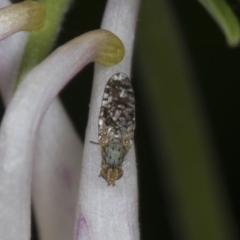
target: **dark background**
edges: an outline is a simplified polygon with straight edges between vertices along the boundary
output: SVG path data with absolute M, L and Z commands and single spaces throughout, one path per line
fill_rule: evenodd
M 240 153 L 239 149 L 240 137 L 240 82 L 240 48 L 229 48 L 222 33 L 214 21 L 197 1 L 187 0 L 183 1 L 171 0 L 170 2 L 175 11 L 177 23 L 180 29 L 190 61 L 192 70 L 195 76 L 202 98 L 202 104 L 205 111 L 220 163 L 227 187 L 227 194 L 229 195 L 236 224 L 240 223 L 240 215 L 239 174 L 240 166 L 239 161 Z M 161 161 L 151 146 L 154 139 L 152 132 L 154 131 L 149 123 L 147 109 L 148 105 L 144 98 L 143 89 L 139 89 L 138 81 L 141 81 L 141 76 L 138 71 L 138 61 L 136 55 L 137 49 L 135 49 L 132 78 L 135 91 L 137 107 L 137 126 L 135 138 L 137 155 L 139 178 L 139 195 L 140 224 L 141 238 L 145 240 L 164 239 L 169 240 L 174 238 L 170 211 L 165 197 L 164 182 L 159 183 L 159 172 L 156 162 Z M 83 140 L 88 117 L 88 112 L 93 74 L 93 64 L 90 64 L 70 82 L 60 95 L 79 135 Z M 76 0 L 72 5 L 64 20 L 63 26 L 55 46 L 56 47 L 87 31 L 99 28 L 106 1 L 102 0 Z M 238 15 L 240 7 L 238 1 L 228 1 Z M 35 224 L 33 224 L 33 239 L 37 239 L 37 234 Z

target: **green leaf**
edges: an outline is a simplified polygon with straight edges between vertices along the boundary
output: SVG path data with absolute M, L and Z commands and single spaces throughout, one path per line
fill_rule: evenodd
M 238 45 L 240 40 L 240 28 L 238 20 L 234 13 L 227 3 L 223 0 L 199 0 L 199 1 L 205 8 L 213 18 L 219 26 L 225 35 L 228 44 L 233 47 L 234 46 Z

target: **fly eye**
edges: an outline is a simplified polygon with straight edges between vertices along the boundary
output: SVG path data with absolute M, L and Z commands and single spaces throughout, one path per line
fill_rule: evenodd
M 121 178 L 123 175 L 123 170 L 119 168 L 120 169 L 116 169 L 117 172 L 118 170 L 118 175 L 117 180 Z
M 103 168 L 100 173 L 100 176 L 105 179 L 107 179 L 108 172 L 108 168 Z

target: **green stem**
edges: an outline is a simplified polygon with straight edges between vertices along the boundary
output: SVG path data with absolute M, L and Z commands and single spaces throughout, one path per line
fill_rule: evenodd
M 15 86 L 15 91 L 18 86 L 22 81 L 25 75 L 36 65 L 40 62 L 48 55 L 51 50 L 58 33 L 60 29 L 60 25 L 63 17 L 71 1 L 72 0 L 40 0 L 44 4 L 46 8 L 46 21 L 44 27 L 38 31 L 30 33 L 25 49 L 25 50 L 19 71 L 17 79 Z

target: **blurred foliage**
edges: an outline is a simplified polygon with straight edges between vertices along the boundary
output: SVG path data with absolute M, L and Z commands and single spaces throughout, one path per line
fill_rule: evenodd
M 205 8 L 217 23 L 220 27 L 225 35 L 227 41 L 230 46 L 235 46 L 239 44 L 240 38 L 240 27 L 239 22 L 237 18 L 228 3 L 224 0 L 198 0 Z
M 154 145 L 156 149 L 162 148 L 164 156 L 165 170 L 168 174 L 167 178 L 172 184 L 171 191 L 175 197 L 173 200 L 169 195 L 169 201 L 173 203 L 168 206 L 176 209 L 175 216 L 179 229 L 178 233 L 180 238 L 187 239 L 216 239 L 221 240 L 230 239 L 234 239 L 234 232 L 229 222 L 231 222 L 231 217 L 226 214 L 228 208 L 227 201 L 224 195 L 225 191 L 219 178 L 219 170 L 216 164 L 216 160 L 213 153 L 211 139 L 207 130 L 204 116 L 198 94 L 188 67 L 188 62 L 184 53 L 184 47 L 177 32 L 177 27 L 166 1 L 147 0 L 142 2 L 142 10 L 140 16 L 141 21 L 139 27 L 138 43 L 137 47 L 139 54 L 140 71 L 145 81 L 142 83 L 145 90 L 149 105 L 148 114 L 150 121 L 154 127 L 156 143 Z

